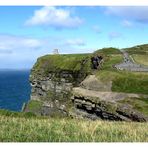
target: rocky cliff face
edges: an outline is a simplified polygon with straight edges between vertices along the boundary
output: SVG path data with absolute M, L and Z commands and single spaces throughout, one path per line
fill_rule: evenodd
M 62 71 L 59 73 L 49 73 L 47 77 L 36 79 L 31 74 L 31 84 L 32 88 L 31 95 L 31 100 L 37 100 L 43 102 L 43 112 L 41 109 L 41 114 L 48 115 L 52 114 L 55 112 L 54 110 L 59 110 L 62 112 L 68 112 L 68 110 L 71 104 L 70 100 L 72 89 L 76 84 L 77 86 L 77 81 L 81 81 L 80 80 L 81 78 L 79 74 L 76 74 L 69 71 Z M 53 111 L 54 112 L 51 112 L 51 108 Z M 44 111 L 45 109 L 46 107 L 46 111 Z M 75 79 L 76 81 L 74 81 Z
M 136 110 L 130 105 L 125 104 L 121 103 L 124 99 L 131 98 L 148 98 L 148 96 L 143 95 L 120 93 L 111 92 L 112 84 L 111 80 L 105 83 L 97 79 L 97 78 L 93 73 L 91 69 L 90 55 L 86 54 L 87 55 L 54 55 L 50 56 L 50 55 L 39 58 L 33 68 L 31 72 L 30 78 L 30 82 L 32 87 L 31 95 L 31 99 L 29 103 L 25 106 L 25 111 L 30 111 L 40 115 L 53 116 L 69 116 L 75 118 L 87 118 L 95 120 L 98 119 L 114 120 L 119 121 L 147 121 L 147 117 L 140 112 Z
M 71 99 L 72 93 L 72 88 L 79 85 L 82 80 L 89 74 L 90 70 L 90 61 L 88 57 L 90 56 L 86 55 L 65 55 L 59 56 L 61 55 L 54 55 L 52 56 L 48 55 L 50 56 L 41 57 L 34 66 L 31 72 L 30 78 L 30 82 L 32 87 L 31 96 L 31 105 L 33 101 L 36 102 L 40 103 L 40 109 L 35 109 L 35 106 L 33 109 L 27 106 L 25 110 L 28 111 L 32 111 L 38 114 L 51 116 L 56 113 L 57 114 L 69 114 L 70 111 L 69 111 L 72 107 L 72 103 Z
M 93 119 L 99 119 L 99 118 L 108 120 L 121 121 L 137 121 L 141 122 L 143 121 L 147 121 L 147 117 L 142 114 L 139 112 L 133 109 L 133 107 L 127 104 L 121 103 L 125 98 L 134 99 L 142 97 L 147 97 L 147 96 L 135 94 L 120 93 L 110 92 L 100 92 L 92 90 L 88 90 L 81 87 L 77 87 L 73 88 L 73 102 L 76 109 L 76 111 L 80 116 Z

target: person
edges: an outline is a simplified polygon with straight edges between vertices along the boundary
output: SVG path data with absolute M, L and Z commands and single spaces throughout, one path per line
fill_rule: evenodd
M 91 60 L 93 69 L 98 69 L 100 65 L 102 58 L 103 60 L 102 56 L 96 55 L 98 56 L 95 56 L 91 57 Z
M 92 64 L 92 68 L 95 69 L 97 69 L 97 64 L 98 66 L 97 62 L 98 64 L 97 59 L 96 57 L 92 57 L 91 60 Z
M 101 68 L 102 66 L 102 61 L 103 57 L 98 55 L 97 56 L 97 60 L 98 66 L 96 67 Z

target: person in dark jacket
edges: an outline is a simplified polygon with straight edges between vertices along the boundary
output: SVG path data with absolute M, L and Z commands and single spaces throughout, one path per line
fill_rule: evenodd
M 92 66 L 93 69 L 98 69 L 98 64 L 99 66 L 98 61 L 98 57 L 96 56 L 91 58 Z

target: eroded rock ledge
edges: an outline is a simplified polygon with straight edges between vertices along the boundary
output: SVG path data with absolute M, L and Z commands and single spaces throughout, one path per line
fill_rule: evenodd
M 143 116 L 141 113 L 134 110 L 133 110 L 131 106 L 123 104 L 120 103 L 120 101 L 125 99 L 126 98 L 137 98 L 141 97 L 141 95 L 133 94 L 122 93 L 106 92 L 99 92 L 85 89 L 81 88 L 73 88 L 73 101 L 75 108 L 76 108 L 81 112 L 86 112 L 89 114 L 82 114 L 82 116 L 93 119 L 97 119 L 99 118 L 108 120 L 123 121 L 138 121 L 140 122 L 147 121 L 147 117 Z M 92 117 L 89 115 L 92 114 Z

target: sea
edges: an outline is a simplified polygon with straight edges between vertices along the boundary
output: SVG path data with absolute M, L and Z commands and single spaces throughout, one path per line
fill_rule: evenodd
M 22 108 L 23 104 L 28 102 L 30 98 L 31 88 L 31 87 L 29 83 L 29 77 L 30 71 L 28 70 L 0 70 L 0 109 L 4 109 L 12 111 L 16 111 L 20 112 Z

